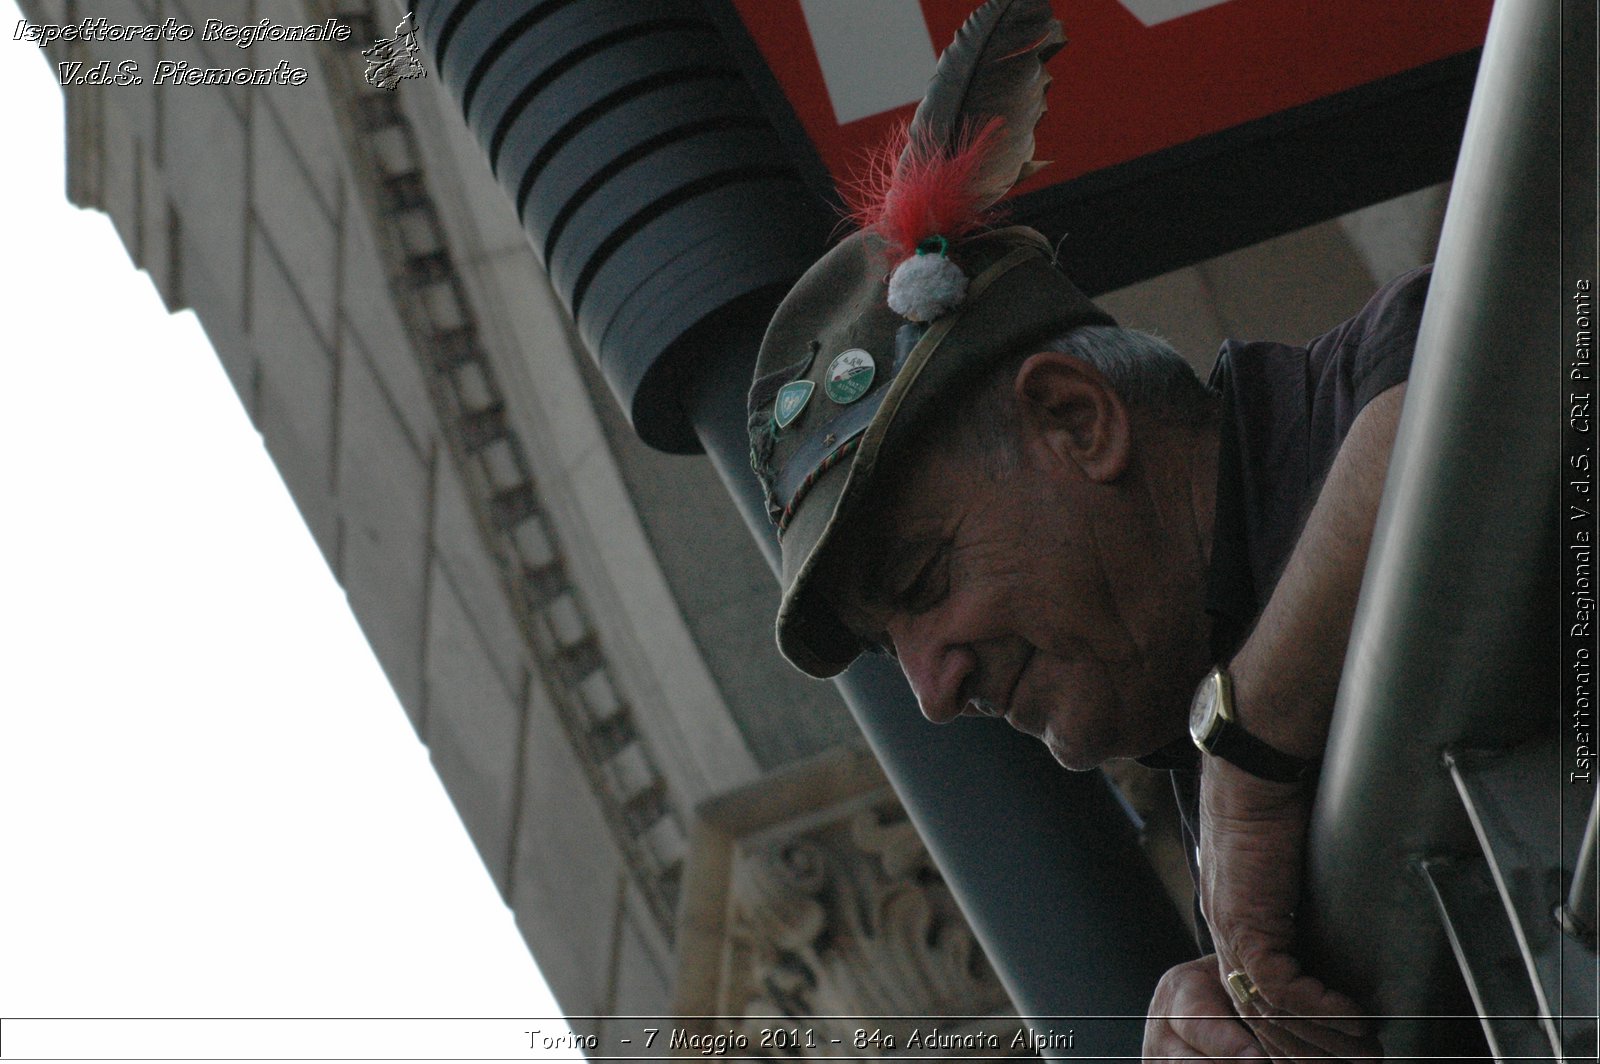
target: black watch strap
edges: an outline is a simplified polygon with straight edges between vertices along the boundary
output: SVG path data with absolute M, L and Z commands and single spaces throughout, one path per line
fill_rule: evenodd
M 1209 740 L 1208 752 L 1231 763 L 1254 776 L 1271 781 L 1287 783 L 1297 783 L 1315 777 L 1320 762 L 1294 756 L 1281 751 L 1251 734 L 1234 720 L 1220 720 Z
M 1297 757 L 1281 751 L 1248 732 L 1237 719 L 1233 699 L 1231 678 L 1226 668 L 1219 665 L 1203 680 L 1196 692 L 1190 715 L 1190 733 L 1194 744 L 1206 754 L 1223 759 L 1258 778 L 1285 783 L 1298 783 L 1313 777 L 1320 766 L 1317 760 Z

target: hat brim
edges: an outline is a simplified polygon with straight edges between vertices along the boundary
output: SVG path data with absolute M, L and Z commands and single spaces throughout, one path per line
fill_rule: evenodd
M 783 535 L 786 545 L 811 543 L 810 549 L 783 550 L 782 599 L 777 619 L 777 640 L 781 653 L 800 670 L 816 678 L 829 678 L 843 671 L 866 648 L 817 593 L 816 578 L 849 525 L 879 491 L 886 468 L 882 459 L 900 454 L 932 400 L 980 373 L 982 369 L 1029 344 L 1046 341 L 1074 326 L 1115 323 L 1084 296 L 1054 267 L 1048 242 L 1031 230 L 1017 226 L 984 235 L 1018 244 L 971 280 L 963 306 L 931 324 L 888 386 L 876 412 L 864 430 L 854 458 L 821 475 Z

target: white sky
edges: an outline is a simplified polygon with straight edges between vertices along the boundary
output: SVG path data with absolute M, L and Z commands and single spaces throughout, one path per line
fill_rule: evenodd
M 168 316 L 146 275 L 135 270 L 105 215 L 73 209 L 64 199 L 62 95 L 37 47 L 10 39 L 19 13 L 0 3 L 0 203 L 4 204 L 0 294 L 0 765 L 0 1016 L 538 1016 L 556 1011 L 541 978 L 436 776 L 192 313 Z

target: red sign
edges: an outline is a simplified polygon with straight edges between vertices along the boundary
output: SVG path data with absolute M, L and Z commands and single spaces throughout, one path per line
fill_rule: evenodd
M 1469 51 L 1484 42 L 1491 0 L 1053 0 L 1069 43 L 1048 65 L 1054 79 L 1038 134 L 1038 157 L 1055 163 L 1021 188 L 1030 191 L 1139 158 Z M 909 117 L 933 66 L 935 52 L 946 46 L 977 0 L 731 0 L 742 21 L 836 184 L 849 178 L 866 150 L 882 141 L 894 124 Z

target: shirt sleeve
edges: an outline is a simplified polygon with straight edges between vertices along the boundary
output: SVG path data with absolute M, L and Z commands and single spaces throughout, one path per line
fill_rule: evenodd
M 1313 376 L 1313 408 L 1331 419 L 1324 429 L 1340 442 L 1355 418 L 1371 400 L 1409 377 L 1420 322 L 1431 278 L 1431 266 L 1425 266 L 1401 275 L 1381 288 L 1355 317 L 1308 345 L 1309 363 Z M 1320 426 L 1313 426 L 1314 437 Z
M 1408 378 L 1425 301 L 1431 279 L 1431 265 L 1406 274 L 1387 285 L 1374 299 L 1371 330 L 1358 358 L 1355 400 L 1358 410 L 1373 398 Z
M 1225 619 L 1230 627 L 1214 626 L 1213 635 L 1227 634 L 1234 647 L 1272 592 L 1328 471 L 1354 420 L 1373 398 L 1408 378 L 1432 268 L 1424 267 L 1404 274 L 1379 289 L 1358 314 L 1301 347 L 1271 342 L 1225 342 L 1211 380 L 1224 402 L 1222 452 L 1207 605 L 1214 618 Z M 1219 661 L 1230 652 L 1218 647 Z

